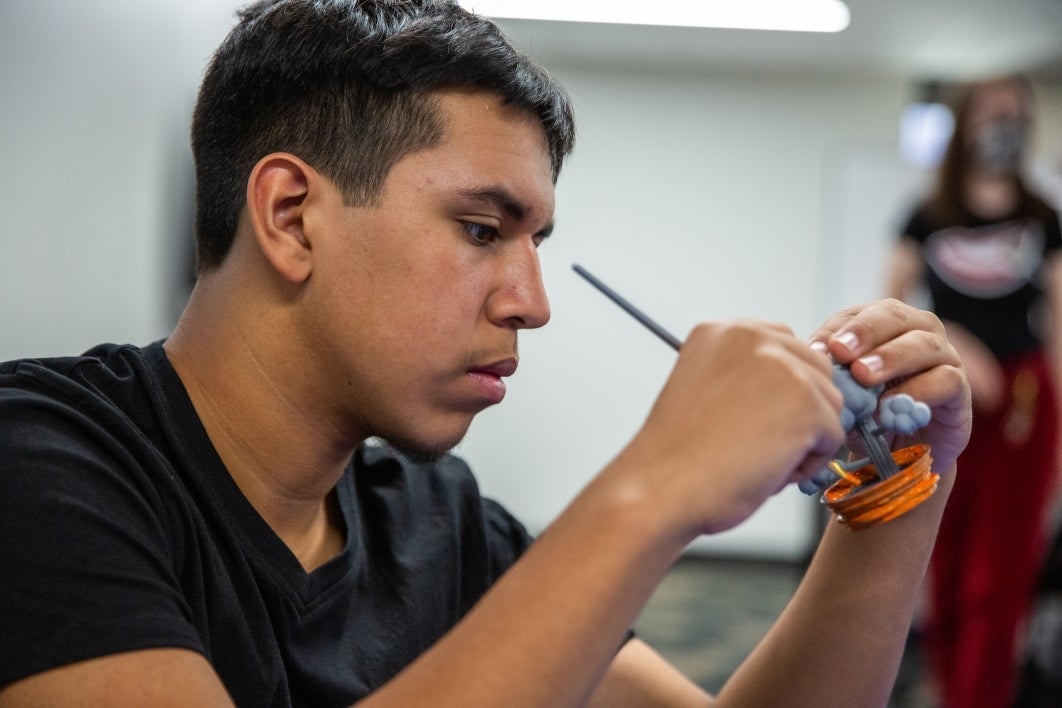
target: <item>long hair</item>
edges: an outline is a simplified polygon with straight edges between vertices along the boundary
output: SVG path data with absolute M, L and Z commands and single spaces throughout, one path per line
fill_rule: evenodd
M 973 167 L 972 137 L 969 128 L 969 117 L 978 94 L 984 89 L 1001 85 L 1010 85 L 1023 94 L 1030 120 L 1032 116 L 1034 98 L 1032 86 L 1027 77 L 1020 75 L 1010 75 L 973 82 L 959 86 L 951 102 L 954 119 L 954 129 L 938 169 L 936 185 L 927 202 L 927 209 L 934 219 L 942 223 L 962 223 L 970 219 L 970 212 L 965 200 L 966 180 Z M 1041 218 L 1052 209 L 1046 201 L 1030 189 L 1019 170 L 1010 176 L 1018 193 L 1017 215 Z

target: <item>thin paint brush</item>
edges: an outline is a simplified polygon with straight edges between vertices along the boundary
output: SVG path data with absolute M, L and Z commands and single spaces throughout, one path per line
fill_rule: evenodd
M 579 265 L 573 264 L 572 269 L 614 302 L 674 349 L 678 351 L 683 343 L 617 293 Z

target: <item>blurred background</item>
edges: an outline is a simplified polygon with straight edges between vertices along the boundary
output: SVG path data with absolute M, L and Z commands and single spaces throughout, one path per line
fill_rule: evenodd
M 1058 0 L 849 0 L 850 24 L 837 34 L 499 20 L 515 40 L 561 79 L 574 98 L 579 126 L 578 146 L 558 185 L 557 230 L 541 253 L 555 316 L 550 327 L 523 336 L 521 370 L 504 405 L 483 414 L 459 452 L 469 459 L 485 488 L 538 532 L 635 431 L 668 372 L 674 353 L 571 272 L 572 262 L 583 264 L 681 338 L 701 319 L 751 317 L 782 321 L 804 337 L 831 311 L 881 295 L 885 256 L 907 207 L 926 184 L 940 125 L 927 108 L 951 82 L 1008 71 L 1027 71 L 1036 86 L 1035 180 L 1056 202 L 1062 199 L 1062 5 Z M 221 0 L 42 0 L 32 3 L 0 2 L 0 304 L 0 359 L 77 353 L 100 341 L 146 343 L 168 334 L 192 283 L 192 167 L 186 134 L 203 65 L 232 22 L 235 4 Z M 742 528 L 694 544 L 696 554 L 788 561 L 804 558 L 815 534 L 819 506 L 794 490 L 781 493 Z

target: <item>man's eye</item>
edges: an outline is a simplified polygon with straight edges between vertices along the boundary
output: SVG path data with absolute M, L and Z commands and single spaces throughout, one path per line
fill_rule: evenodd
M 497 241 L 500 237 L 500 233 L 497 228 L 476 222 L 467 222 L 462 222 L 465 229 L 470 236 L 473 242 L 477 245 L 488 245 Z

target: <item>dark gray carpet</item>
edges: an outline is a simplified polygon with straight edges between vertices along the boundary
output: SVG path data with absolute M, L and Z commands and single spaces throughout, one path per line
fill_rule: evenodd
M 728 676 L 762 637 L 787 602 L 804 573 L 804 565 L 763 561 L 685 557 L 673 568 L 653 596 L 635 625 L 637 633 L 693 680 L 710 692 L 716 692 Z M 917 644 L 912 641 L 902 666 L 889 708 L 933 708 L 931 692 L 925 679 Z

